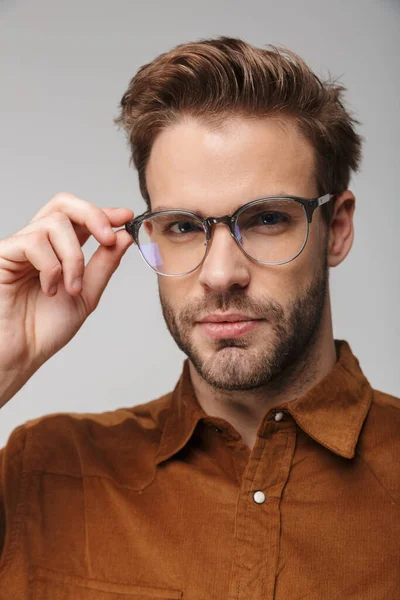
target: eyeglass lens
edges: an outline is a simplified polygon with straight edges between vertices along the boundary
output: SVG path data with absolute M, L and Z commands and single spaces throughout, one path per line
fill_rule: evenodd
M 242 210 L 238 217 L 235 231 L 240 245 L 250 257 L 262 263 L 272 264 L 290 261 L 303 249 L 307 236 L 308 222 L 304 206 L 294 200 L 282 199 L 263 200 Z M 138 232 L 139 249 L 147 263 L 158 273 L 168 275 L 182 275 L 193 270 L 199 266 L 203 259 L 207 249 L 206 232 L 201 221 L 184 213 L 176 211 L 149 217 L 142 222 Z

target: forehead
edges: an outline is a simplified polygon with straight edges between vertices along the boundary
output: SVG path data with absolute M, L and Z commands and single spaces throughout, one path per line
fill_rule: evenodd
M 289 119 L 263 118 L 251 119 L 237 116 L 228 118 L 218 128 L 191 118 L 185 118 L 163 130 L 155 139 L 146 169 L 146 181 L 153 211 L 163 208 L 182 208 L 206 215 L 217 211 L 232 212 L 244 203 L 261 197 L 277 195 L 290 195 L 313 197 L 317 195 L 315 180 L 314 151 L 310 143 L 302 136 L 294 122 Z

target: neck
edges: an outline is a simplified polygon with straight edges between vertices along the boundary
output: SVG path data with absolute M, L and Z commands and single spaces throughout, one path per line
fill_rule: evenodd
M 305 351 L 300 361 L 290 367 L 290 373 L 283 373 L 279 380 L 279 385 L 273 384 L 264 386 L 255 390 L 245 391 L 226 391 L 214 388 L 204 381 L 194 367 L 189 360 L 189 370 L 193 386 L 198 402 L 207 414 L 224 419 L 230 423 L 240 434 L 245 445 L 252 449 L 255 445 L 257 430 L 266 412 L 278 405 L 289 402 L 303 395 L 331 371 L 337 359 L 330 314 L 330 305 L 327 306 L 328 318 L 323 320 L 323 324 L 316 337 Z

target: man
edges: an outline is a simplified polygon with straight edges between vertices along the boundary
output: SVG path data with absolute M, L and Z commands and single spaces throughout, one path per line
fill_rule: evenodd
M 71 599 L 169 599 L 212 600 L 398 598 L 400 587 L 399 462 L 400 400 L 372 389 L 347 341 L 333 339 L 328 270 L 344 261 L 353 244 L 355 197 L 348 188 L 351 173 L 359 168 L 362 140 L 354 129 L 356 122 L 342 105 L 343 87 L 321 82 L 297 55 L 276 48 L 260 49 L 235 38 L 221 37 L 178 46 L 137 71 L 124 95 L 116 122 L 126 130 L 147 210 L 135 218 L 129 209 L 103 209 L 69 194 L 57 194 L 24 229 L 0 243 L 2 404 L 8 401 L 38 368 L 72 338 L 99 301 L 102 293 L 128 247 L 135 242 L 145 261 L 157 274 L 163 314 L 172 337 L 187 357 L 174 391 L 144 404 L 99 414 L 55 414 L 30 421 L 14 430 L 2 452 L 2 551 L 0 567 L 0 598 Z M 80 247 L 93 234 L 101 244 L 85 268 Z

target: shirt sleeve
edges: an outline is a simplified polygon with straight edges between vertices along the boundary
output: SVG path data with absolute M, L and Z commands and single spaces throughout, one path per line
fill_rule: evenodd
M 14 533 L 18 525 L 18 517 L 21 512 L 23 498 L 21 492 L 21 486 L 23 470 L 23 464 L 26 435 L 26 430 L 23 424 L 13 430 L 5 446 L 0 451 L 0 570 L 13 551 L 13 546 L 16 542 Z

